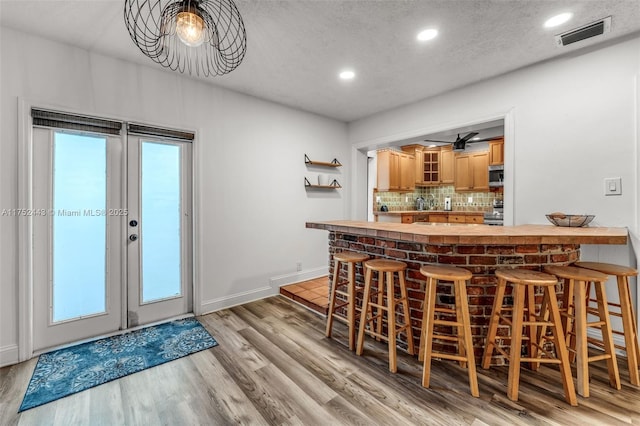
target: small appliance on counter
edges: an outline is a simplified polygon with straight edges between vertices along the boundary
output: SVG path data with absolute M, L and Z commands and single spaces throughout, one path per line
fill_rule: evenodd
M 415 202 L 415 206 L 416 210 L 420 211 L 425 210 L 425 201 L 423 197 L 417 197 Z
M 445 197 L 444 200 L 444 210 L 447 211 L 451 211 L 452 209 L 451 197 Z

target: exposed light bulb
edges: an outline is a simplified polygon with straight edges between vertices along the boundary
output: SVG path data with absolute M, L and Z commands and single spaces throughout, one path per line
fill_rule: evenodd
M 550 28 L 558 26 L 568 21 L 573 17 L 572 13 L 563 13 L 558 15 L 557 15 L 550 18 L 544 23 L 544 27 L 546 28 Z
M 438 30 L 434 29 L 426 29 L 417 34 L 417 39 L 420 41 L 426 41 L 430 40 L 434 38 L 438 35 Z
M 195 13 L 184 11 L 178 13 L 176 17 L 176 33 L 180 40 L 186 45 L 192 47 L 197 47 L 203 43 L 205 36 L 205 24 L 203 19 Z
M 355 77 L 355 73 L 353 71 L 349 70 L 344 70 L 346 71 L 342 71 L 339 75 L 340 78 L 344 80 L 350 80 L 354 78 Z

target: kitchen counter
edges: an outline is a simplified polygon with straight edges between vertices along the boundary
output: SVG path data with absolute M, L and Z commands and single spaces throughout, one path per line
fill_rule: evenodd
M 627 244 L 628 230 L 624 228 L 595 227 L 571 228 L 546 225 L 492 226 L 477 224 L 428 223 L 408 224 L 341 220 L 343 221 L 307 222 L 306 228 L 329 231 L 328 247 L 329 261 L 329 282 L 333 277 L 333 254 L 342 251 L 351 251 L 365 254 L 372 258 L 394 259 L 408 263 L 405 278 L 407 283 L 414 340 L 419 345 L 423 301 L 425 293 L 425 279 L 420 272 L 420 267 L 429 264 L 450 265 L 468 269 L 473 275 L 467 288 L 473 338 L 476 358 L 482 354 L 497 281 L 495 274 L 496 269 L 518 267 L 541 271 L 548 265 L 568 265 L 580 259 L 580 244 Z M 436 304 L 452 306 L 450 283 L 444 282 L 438 285 Z M 456 354 L 457 346 L 455 341 L 449 344 L 443 344 L 446 351 Z M 502 365 L 506 362 L 500 354 L 491 359 L 493 365 Z M 357 280 L 363 282 L 362 267 L 357 267 Z M 338 272 L 346 279 L 347 273 L 346 268 Z M 406 342 L 399 342 L 400 348 L 406 348 Z
M 423 243 L 444 244 L 626 244 L 628 236 L 627 228 L 593 227 L 573 228 L 548 225 L 491 226 L 485 225 L 453 224 L 407 224 L 359 221 L 350 221 L 307 222 L 306 227 L 325 230 L 350 233 L 364 236 L 397 239 L 403 241 L 411 241 Z

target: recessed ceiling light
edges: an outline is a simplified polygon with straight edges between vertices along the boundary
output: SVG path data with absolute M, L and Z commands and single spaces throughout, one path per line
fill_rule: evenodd
M 339 77 L 343 80 L 350 80 L 354 78 L 355 76 L 355 75 L 354 71 L 349 70 L 345 70 L 345 71 L 340 72 Z
M 563 13 L 552 17 L 545 21 L 544 26 L 546 28 L 550 28 L 558 26 L 568 21 L 573 17 L 572 13 Z
M 432 144 L 428 145 L 429 148 L 433 148 L 437 146 L 436 144 Z
M 478 140 L 481 138 L 479 137 L 475 137 L 470 140 Z
M 438 30 L 434 29 L 427 29 L 418 33 L 417 38 L 417 40 L 422 41 L 426 41 L 430 40 L 434 38 L 438 35 Z

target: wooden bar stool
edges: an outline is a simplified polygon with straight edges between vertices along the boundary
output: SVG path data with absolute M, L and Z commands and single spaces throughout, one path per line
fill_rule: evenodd
M 353 252 L 341 252 L 333 255 L 334 261 L 334 268 L 331 292 L 329 299 L 329 307 L 327 316 L 326 333 L 326 337 L 331 338 L 333 323 L 334 318 L 344 322 L 348 325 L 349 338 L 349 349 L 354 351 L 356 340 L 356 295 L 357 289 L 355 272 L 356 264 L 363 262 L 370 258 L 367 255 Z M 348 266 L 348 273 L 346 281 L 339 278 L 341 265 L 346 263 Z M 346 306 L 347 308 L 347 313 L 346 317 L 336 314 L 336 310 Z M 341 295 L 346 301 L 341 300 L 337 301 L 337 295 Z M 346 287 L 346 291 L 339 289 Z
M 561 319 L 555 289 L 558 280 L 552 275 L 524 269 L 503 269 L 495 271 L 498 281 L 483 359 L 482 368 L 489 369 L 494 349 L 509 359 L 507 394 L 512 401 L 518 401 L 520 370 L 521 362 L 531 362 L 533 367 L 539 363 L 550 363 L 559 364 L 566 401 L 573 406 L 577 406 L 577 401 Z M 508 353 L 497 344 L 497 340 L 504 337 L 497 337 L 497 329 L 501 321 L 511 326 L 510 348 Z M 554 342 L 556 356 L 547 351 L 537 340 L 537 328 L 542 326 L 551 328 L 552 336 L 543 335 L 543 340 Z M 549 308 L 550 320 L 545 319 L 543 312 L 537 313 L 535 309 L 535 287 L 543 287 L 543 299 Z M 513 284 L 513 307 L 502 306 L 507 283 Z M 529 357 L 521 357 L 523 339 L 528 343 Z M 512 311 L 511 317 L 504 315 L 503 311 Z
M 388 341 L 389 355 L 389 370 L 393 373 L 397 372 L 397 363 L 396 354 L 397 336 L 403 331 L 406 335 L 408 346 L 408 353 L 412 355 L 415 353 L 404 273 L 407 267 L 406 263 L 399 261 L 383 259 L 375 259 L 364 262 L 365 274 L 365 283 L 362 309 L 357 344 L 356 355 L 362 355 L 363 351 L 365 332 L 375 338 Z M 397 324 L 396 309 L 401 303 L 403 307 L 404 324 Z M 378 286 L 375 292 L 372 292 L 372 272 L 378 272 Z M 400 297 L 396 299 L 394 273 L 398 274 Z M 383 335 L 382 324 L 385 311 L 387 319 L 387 335 Z M 373 296 L 377 296 L 377 303 L 370 302 Z M 377 314 L 372 313 L 374 307 Z M 368 331 L 366 325 L 370 325 Z
M 565 317 L 564 326 L 566 340 L 572 353 L 572 358 L 576 357 L 577 369 L 577 392 L 584 397 L 589 397 L 589 384 L 588 363 L 600 360 L 606 360 L 609 375 L 610 385 L 617 390 L 621 389 L 620 381 L 608 310 L 608 305 L 604 286 L 608 276 L 597 271 L 571 266 L 545 266 L 545 271 L 556 276 L 564 281 L 563 298 L 563 313 Z M 600 328 L 602 336 L 604 354 L 588 357 L 588 338 L 587 331 L 588 327 Z M 587 289 L 590 283 L 594 284 L 596 296 L 597 308 L 588 312 L 588 296 Z M 587 313 L 597 316 L 599 320 L 592 322 L 587 322 Z
M 425 301 L 423 307 L 423 316 L 419 355 L 419 360 L 424 358 L 422 384 L 425 388 L 429 387 L 432 357 L 459 361 L 462 368 L 468 367 L 469 382 L 472 396 L 479 397 L 478 385 L 470 322 L 470 318 L 466 288 L 466 281 L 471 279 L 472 275 L 470 271 L 458 267 L 426 265 L 420 268 L 420 272 L 427 277 L 425 293 Z M 437 284 L 439 280 L 452 281 L 455 298 L 455 309 L 436 307 Z M 458 354 L 433 352 L 433 339 L 457 342 L 458 346 Z M 455 327 L 457 331 L 457 337 L 442 335 L 434 335 L 434 325 L 443 325 Z M 447 315 L 455 315 L 455 320 L 438 319 L 437 313 L 443 313 Z
M 640 377 L 638 364 L 640 359 L 640 349 L 638 339 L 638 331 L 636 317 L 631 299 L 629 281 L 629 277 L 637 276 L 639 272 L 635 269 L 630 267 L 606 263 L 581 261 L 574 263 L 575 266 L 597 271 L 612 276 L 616 276 L 620 304 L 616 303 L 608 302 L 609 315 L 622 318 L 622 331 L 612 329 L 612 333 L 624 336 L 625 345 L 615 345 L 615 347 L 626 352 L 627 360 L 631 383 L 636 386 L 640 385 Z M 604 345 L 603 341 L 592 342 L 601 347 Z M 596 300 L 590 299 L 590 302 L 596 302 Z

